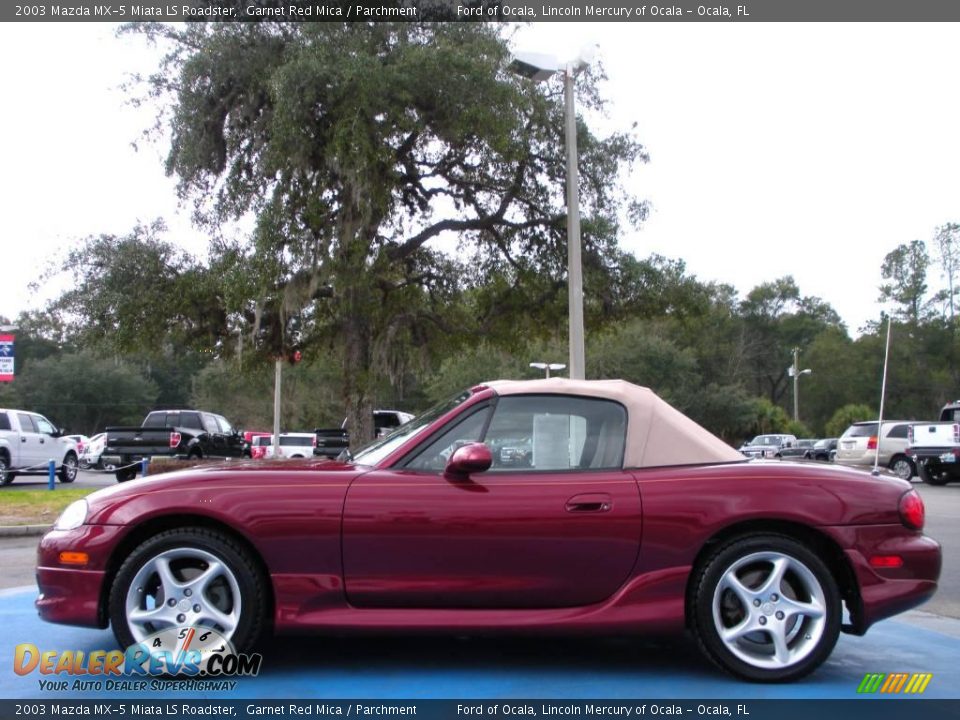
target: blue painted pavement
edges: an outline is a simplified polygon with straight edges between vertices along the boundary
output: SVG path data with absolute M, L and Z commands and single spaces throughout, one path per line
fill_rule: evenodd
M 960 698 L 960 633 L 950 635 L 891 619 L 875 625 L 864 638 L 842 635 L 832 657 L 808 679 L 787 685 L 755 685 L 730 678 L 702 658 L 694 643 L 686 638 L 652 639 L 638 638 L 406 637 L 359 637 L 303 636 L 278 638 L 263 648 L 264 662 L 259 677 L 238 679 L 233 692 L 176 692 L 177 699 L 296 699 L 468 699 L 503 698 L 580 699 L 584 698 L 749 699 L 811 698 L 818 699 L 888 698 L 856 694 L 865 673 L 933 673 L 923 698 Z M 29 642 L 44 650 L 109 650 L 118 647 L 111 632 L 47 624 L 38 619 L 33 604 L 36 588 L 0 592 L 0 698 L 89 699 L 101 698 L 166 699 L 160 691 L 114 692 L 40 691 L 39 679 L 64 679 L 68 676 L 16 675 L 13 670 L 14 647 Z

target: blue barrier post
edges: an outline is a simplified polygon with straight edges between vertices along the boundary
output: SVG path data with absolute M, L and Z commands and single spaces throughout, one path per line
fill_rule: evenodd
M 55 490 L 55 476 L 56 464 L 54 460 L 50 460 L 48 464 L 48 490 Z
M 149 458 L 143 458 L 141 462 L 141 471 L 142 477 L 146 477 L 148 473 Z

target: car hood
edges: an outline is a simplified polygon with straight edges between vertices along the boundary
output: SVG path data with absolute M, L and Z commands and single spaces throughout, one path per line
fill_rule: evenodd
M 239 485 L 262 487 L 267 491 L 272 484 L 308 484 L 312 486 L 342 484 L 351 480 L 357 475 L 367 471 L 368 467 L 318 458 L 288 459 L 237 461 L 186 468 L 182 470 L 140 478 L 96 491 L 86 497 L 89 506 L 88 522 L 96 523 L 102 520 L 98 515 L 107 512 L 110 508 L 142 495 L 170 491 L 186 491 L 197 488 L 212 489 L 219 487 L 235 487 Z

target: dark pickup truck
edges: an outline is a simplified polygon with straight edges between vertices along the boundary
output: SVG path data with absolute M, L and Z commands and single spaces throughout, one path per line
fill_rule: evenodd
M 340 427 L 326 429 L 318 428 L 314 431 L 317 437 L 317 443 L 314 449 L 314 455 L 332 458 L 336 458 L 349 447 L 349 437 L 346 418 Z M 415 417 L 411 414 L 394 410 L 374 410 L 374 419 L 375 437 L 382 437 Z
M 149 413 L 140 427 L 106 427 L 106 444 L 101 457 L 105 464 L 111 463 L 118 467 L 116 478 L 120 483 L 136 478 L 138 468 L 136 463 L 144 458 L 165 457 L 186 459 L 244 457 L 247 444 L 242 434 L 234 429 L 226 419 L 217 414 L 194 410 L 157 410 Z

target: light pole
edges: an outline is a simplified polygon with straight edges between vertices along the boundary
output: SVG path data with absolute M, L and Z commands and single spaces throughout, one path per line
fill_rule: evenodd
M 564 364 L 558 363 L 531 362 L 528 366 L 545 371 L 545 376 L 548 380 L 551 376 L 551 370 L 562 370 L 568 367 Z
M 798 398 L 799 376 L 812 374 L 812 369 L 798 370 L 798 357 L 799 349 L 795 347 L 793 350 L 793 365 L 788 368 L 788 376 L 793 377 L 793 417 L 794 421 L 799 421 L 798 406 L 799 408 Z
M 511 70 L 536 82 L 546 81 L 561 69 L 564 73 L 565 138 L 566 152 L 566 177 L 568 256 L 569 350 L 570 379 L 585 379 L 585 369 L 582 270 L 579 206 L 578 159 L 576 139 L 576 121 L 574 87 L 575 77 L 593 62 L 596 54 L 596 45 L 584 48 L 576 59 L 562 64 L 555 56 L 538 53 L 517 53 L 510 65 Z

